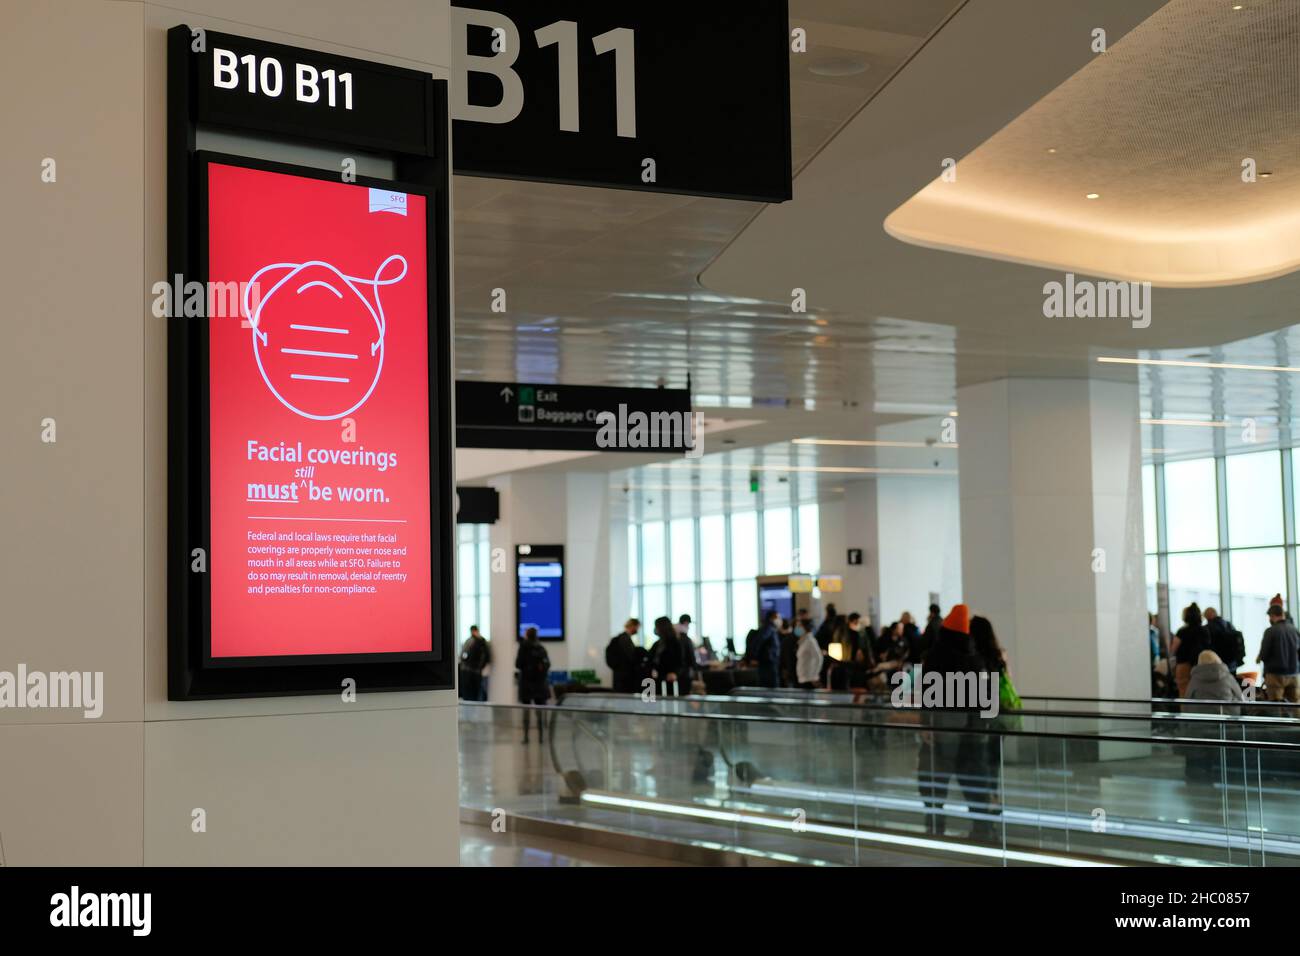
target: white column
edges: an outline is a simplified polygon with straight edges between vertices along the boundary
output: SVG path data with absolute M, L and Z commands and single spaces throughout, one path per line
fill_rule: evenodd
M 611 533 L 609 479 L 608 473 L 571 473 L 567 480 L 566 589 L 566 638 L 563 650 L 564 668 L 570 670 L 596 670 L 607 684 L 610 678 L 604 662 L 605 645 L 614 632 L 611 628 Z M 620 554 L 626 577 L 626 538 Z M 622 592 L 625 604 L 627 591 L 625 583 Z
M 870 616 L 869 607 L 880 605 L 879 546 L 877 527 L 876 484 L 873 479 L 846 484 L 842 501 L 824 504 L 819 512 L 822 549 L 822 567 L 842 570 L 844 581 L 843 594 L 836 605 L 845 613 L 855 611 Z M 847 552 L 849 548 L 862 549 L 862 565 L 847 565 Z M 876 630 L 880 627 L 878 610 L 870 623 Z
M 500 517 L 489 533 L 492 555 L 502 557 L 491 577 L 491 599 L 493 668 L 489 684 L 489 699 L 493 702 L 512 702 L 516 700 L 513 667 L 516 650 L 517 612 L 515 582 L 515 549 L 518 544 L 565 544 L 567 535 L 567 492 L 565 475 L 515 473 L 490 482 L 500 493 Z M 547 643 L 547 650 L 554 668 L 561 669 L 567 665 L 563 643 Z M 569 556 L 566 547 L 566 619 L 570 592 L 574 585 L 568 566 Z
M 6 223 L 22 223 L 23 242 L 7 242 L 0 270 L 9 315 L 36 318 L 10 321 L 0 375 L 5 496 L 0 511 L 6 554 L 0 670 L 101 672 L 104 713 L 96 720 L 74 710 L 0 709 L 0 834 L 7 866 L 123 865 L 448 866 L 458 861 L 457 704 L 453 691 L 360 694 L 354 703 L 333 695 L 180 702 L 167 700 L 167 521 L 167 324 L 152 314 L 151 285 L 167 277 L 166 30 L 178 23 L 393 62 L 447 78 L 451 52 L 448 5 L 420 0 L 321 0 L 308 6 L 237 0 L 196 0 L 183 4 L 8 0 L 3 5 L 5 79 L 37 77 L 5 105 L 6 174 L 0 184 Z M 261 140 L 256 149 L 289 160 L 301 154 Z M 54 445 L 40 440 L 45 417 L 58 425 Z M 54 159 L 54 182 L 40 181 L 40 162 Z M 195 809 L 204 810 L 207 832 L 192 830 Z
M 988 616 L 1010 656 L 1012 676 L 1022 694 L 1131 698 L 1150 696 L 1145 621 L 1138 391 L 1136 384 L 1088 380 L 1009 379 L 958 389 L 962 561 L 965 599 L 975 613 Z
M 878 535 L 880 612 L 885 623 L 899 619 L 904 611 L 910 612 L 919 627 L 924 627 L 931 593 L 937 593 L 944 609 L 959 601 L 962 593 L 962 557 L 960 545 L 960 500 L 957 480 L 951 475 L 927 476 L 882 476 L 877 480 L 875 500 Z
M 554 670 L 595 669 L 604 681 L 609 677 L 604 664 L 604 646 L 613 632 L 611 621 L 617 614 L 611 600 L 616 582 L 611 577 L 611 516 L 607 473 L 515 473 L 491 481 L 500 494 L 500 518 L 490 531 L 492 554 L 503 558 L 491 579 L 493 672 L 488 695 L 494 703 L 514 700 L 513 667 L 516 634 L 515 549 L 518 544 L 562 544 L 565 548 L 565 641 L 545 644 Z M 622 551 L 624 564 L 622 594 L 626 595 L 625 542 Z

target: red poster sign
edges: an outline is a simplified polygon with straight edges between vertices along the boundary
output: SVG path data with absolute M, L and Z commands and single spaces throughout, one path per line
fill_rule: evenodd
M 425 196 L 213 162 L 207 166 L 209 283 L 237 283 L 238 313 L 209 321 L 211 655 L 213 659 L 432 653 L 429 434 L 427 215 Z

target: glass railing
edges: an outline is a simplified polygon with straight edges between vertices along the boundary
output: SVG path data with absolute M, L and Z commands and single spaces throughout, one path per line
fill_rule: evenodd
M 898 713 L 893 721 L 821 719 L 704 712 L 692 699 L 659 709 L 461 704 L 460 743 L 462 807 L 791 861 L 854 865 L 929 862 L 1022 865 L 1188 864 L 1292 865 L 1300 859 L 1300 747 L 1285 742 L 1210 741 L 1149 734 L 1096 735 L 992 726 L 975 715 L 933 711 Z M 545 742 L 521 743 L 524 713 L 545 718 Z
M 1276 716 L 1300 716 L 1300 706 L 1279 701 L 1268 701 L 1261 696 L 1254 700 L 1230 702 L 1167 698 L 1092 698 L 1061 696 L 1021 695 L 1022 701 L 1027 709 L 1079 712 L 1098 714 L 1148 714 L 1154 712 L 1177 712 L 1181 710 L 1203 713 L 1222 713 L 1226 715 Z M 794 688 L 766 688 L 740 686 L 729 691 L 728 696 L 784 700 L 805 698 L 829 703 L 881 702 L 881 696 L 864 698 L 860 693 L 821 690 L 805 691 Z
M 1300 721 L 1287 717 L 1277 708 L 1265 712 L 1268 716 L 1231 714 L 1232 707 L 1199 701 L 1186 701 L 1181 709 L 1163 710 L 1133 705 L 1129 711 L 1040 709 L 1036 700 L 1021 710 L 1001 713 L 988 724 L 991 730 L 1011 729 L 1037 733 L 1062 733 L 1095 738 L 1140 736 L 1256 742 L 1290 742 L 1300 744 Z M 793 696 L 704 695 L 646 700 L 640 695 L 623 695 L 603 692 L 570 694 L 563 698 L 563 707 L 593 710 L 614 710 L 644 713 L 709 714 L 806 719 L 824 719 L 855 723 L 887 723 L 896 719 L 900 711 L 886 699 L 868 699 L 857 702 L 829 693 L 792 691 Z
M 1165 698 L 1135 699 L 1108 699 L 1022 695 L 1024 707 L 1050 711 L 1086 712 L 1103 714 L 1125 713 L 1172 712 L 1182 710 L 1190 710 L 1203 713 L 1214 712 L 1230 715 L 1288 717 L 1300 714 L 1300 708 L 1293 704 L 1265 700 L 1262 696 L 1253 701 L 1227 702 Z

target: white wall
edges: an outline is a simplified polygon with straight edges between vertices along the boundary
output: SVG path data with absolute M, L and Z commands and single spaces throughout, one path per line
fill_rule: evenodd
M 962 599 L 960 498 L 957 478 L 949 476 L 899 477 L 882 476 L 876 480 L 881 617 L 884 623 L 898 619 L 903 611 L 910 611 L 921 627 L 924 623 L 931 592 L 937 592 L 944 611 Z
M 872 626 L 879 628 L 879 621 L 872 619 L 871 607 L 879 607 L 880 592 L 876 500 L 876 483 L 874 479 L 847 483 L 842 499 L 820 503 L 819 520 L 821 539 L 822 567 L 843 575 L 843 592 L 839 595 L 826 595 L 823 600 L 837 602 L 837 608 L 846 613 L 856 611 L 868 617 Z M 863 553 L 863 564 L 847 565 L 848 548 L 860 548 Z
M 514 571 L 515 547 L 519 544 L 562 544 L 565 548 L 565 641 L 545 643 L 554 670 L 594 669 L 605 683 L 610 676 L 604 662 L 604 648 L 613 631 L 610 621 L 625 612 L 611 600 L 618 586 L 619 574 L 611 574 L 611 566 L 622 566 L 622 594 L 626 596 L 626 541 L 624 529 L 620 550 L 613 551 L 618 519 L 611 516 L 608 473 L 539 473 L 517 472 L 490 480 L 500 495 L 500 519 L 490 527 L 489 540 L 493 553 L 503 555 L 505 571 L 490 575 L 490 595 L 493 631 L 494 676 L 489 685 L 489 697 L 495 703 L 515 700 L 513 669 L 517 621 Z
M 592 669 L 609 679 L 604 661 L 604 649 L 611 634 L 611 537 L 609 475 L 605 473 L 572 473 L 567 476 L 566 593 L 566 637 L 562 667 L 567 670 Z M 626 541 L 625 537 L 621 560 L 626 564 Z
M 178 22 L 412 66 L 445 78 L 449 62 L 446 0 L 321 0 L 309 6 L 244 0 L 188 0 L 185 11 L 146 2 L 10 0 L 0 35 L 0 82 L 8 91 L 4 147 L 0 154 L 0 197 L 7 223 L 0 262 L 11 322 L 0 369 L 6 473 L 2 537 L 22 550 L 6 550 L 0 571 L 6 615 L 0 669 L 104 671 L 106 705 L 99 721 L 64 711 L 0 709 L 0 832 L 7 864 L 359 863 L 454 864 L 459 857 L 455 693 L 366 694 L 350 705 L 330 696 L 188 703 L 166 701 L 166 328 L 150 311 L 149 286 L 166 275 L 165 30 Z M 41 419 L 57 419 L 57 444 L 40 442 Z M 44 157 L 57 160 L 57 183 L 39 181 Z M 191 832 L 191 810 L 207 810 L 207 833 Z

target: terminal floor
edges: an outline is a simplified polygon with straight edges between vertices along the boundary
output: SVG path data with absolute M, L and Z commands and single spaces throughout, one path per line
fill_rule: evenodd
M 673 862 L 656 857 L 617 851 L 583 843 L 563 840 L 535 834 L 497 833 L 486 827 L 462 823 L 460 831 L 460 860 L 462 866 L 491 867 L 657 867 L 674 866 Z

